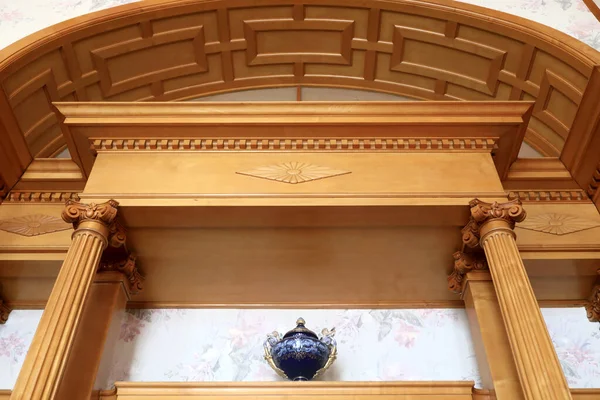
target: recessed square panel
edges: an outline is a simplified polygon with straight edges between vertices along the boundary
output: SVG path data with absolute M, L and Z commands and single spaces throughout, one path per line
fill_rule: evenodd
M 305 20 L 299 21 L 288 19 L 277 19 L 279 20 L 249 21 L 244 23 L 244 30 L 247 47 L 246 55 L 248 65 L 301 63 L 341 64 L 348 66 L 351 62 L 351 43 L 355 24 L 351 21 L 333 20 Z

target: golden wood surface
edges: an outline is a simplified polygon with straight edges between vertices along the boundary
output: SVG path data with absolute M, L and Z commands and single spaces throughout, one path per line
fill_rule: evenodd
M 520 400 L 525 399 L 513 357 L 498 300 L 491 276 L 488 272 L 479 271 L 467 273 L 464 292 L 462 297 L 465 302 L 465 306 L 469 322 L 471 337 L 473 341 L 483 388 L 491 390 L 498 400 Z
M 571 393 L 573 400 L 596 400 L 600 394 L 600 389 L 571 389 Z M 94 391 L 89 400 L 118 400 L 115 391 Z M 470 400 L 495 400 L 489 390 L 474 389 L 471 397 L 466 398 Z M 177 385 L 184 386 L 179 388 L 180 394 L 168 397 L 155 397 L 152 399 L 160 400 L 185 398 L 188 399 L 185 392 L 190 389 L 185 387 L 185 384 L 173 384 L 173 388 Z M 368 394 L 363 400 L 373 400 L 390 398 L 389 396 L 378 394 Z M 0 400 L 8 400 L 10 397 L 10 390 L 0 390 Z M 297 397 L 306 400 L 313 399 L 302 394 L 297 395 L 288 393 L 285 399 L 289 399 Z M 355 394 L 340 395 L 338 400 L 356 400 Z M 336 392 L 335 388 L 331 389 L 323 388 L 323 392 L 331 391 Z M 236 398 L 247 397 L 242 394 Z M 252 394 L 248 394 L 248 398 L 252 399 Z M 224 385 L 230 386 L 230 383 L 225 383 Z M 146 386 L 151 386 L 151 383 L 147 383 Z M 317 395 L 316 398 L 322 397 Z M 447 397 L 443 399 L 448 400 Z
M 80 323 L 76 330 L 73 346 L 66 364 L 64 374 L 59 384 L 56 399 L 87 399 L 92 392 L 103 352 L 105 348 L 111 349 L 116 343 L 118 336 L 115 326 L 120 327 L 119 323 L 128 297 L 125 286 L 124 275 L 117 273 L 100 273 L 96 277 L 89 291 L 82 314 Z M 112 275 L 109 277 L 100 275 Z
M 102 205 L 85 207 L 77 204 L 68 204 L 63 214 L 65 221 L 74 223 L 77 228 L 73 235 L 73 239 L 27 354 L 11 396 L 15 400 L 56 399 L 59 384 L 64 374 L 69 356 L 73 346 L 76 331 L 81 321 L 86 297 L 99 264 L 101 255 L 109 240 L 109 226 L 116 216 L 116 203 L 110 202 Z
M 452 265 L 452 255 L 459 247 L 459 228 L 469 216 L 466 205 L 446 206 L 372 206 L 214 207 L 159 207 L 130 205 L 121 208 L 142 273 L 147 275 L 144 292 L 133 296 L 127 306 L 140 308 L 167 307 L 357 307 L 361 308 L 462 307 L 459 298 L 446 290 L 446 277 Z M 517 223 L 517 244 L 537 298 L 546 307 L 582 306 L 590 295 L 597 278 L 600 243 L 600 227 L 559 235 L 520 228 Z M 5 297 L 13 308 L 43 308 L 69 246 L 71 231 L 64 231 L 29 237 L 0 231 L 0 279 Z M 373 288 L 358 288 L 361 298 L 353 298 L 339 285 L 339 299 L 335 291 L 315 291 L 310 298 L 293 297 L 294 290 L 284 291 L 269 299 L 269 279 L 279 276 L 292 280 L 302 279 L 300 271 L 311 263 L 316 271 L 341 275 L 347 267 L 357 271 L 362 278 L 355 280 L 349 275 L 347 283 L 359 286 L 363 277 Z M 591 203 L 566 204 L 550 202 L 527 202 L 526 206 L 531 217 L 550 214 L 562 214 L 600 222 L 596 209 Z M 10 203 L 0 205 L 0 219 L 39 214 L 61 217 L 62 205 L 51 203 Z M 250 284 L 245 289 L 246 297 L 233 293 L 227 287 L 227 276 L 244 278 L 239 284 Z M 265 277 L 255 280 L 235 271 L 247 269 L 248 260 L 260 260 L 255 267 Z M 374 258 L 377 272 L 394 278 L 380 280 L 362 275 L 364 262 L 371 265 Z M 276 186 L 288 184 L 263 181 Z M 315 181 L 294 186 L 312 185 Z M 214 248 L 223 249 L 217 255 Z M 437 246 L 431 247 L 433 237 Z M 280 268 L 290 264 L 294 268 Z

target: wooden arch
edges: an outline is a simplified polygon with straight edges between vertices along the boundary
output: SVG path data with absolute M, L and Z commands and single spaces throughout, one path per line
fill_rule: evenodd
M 38 32 L 0 51 L 0 159 L 23 170 L 34 158 L 54 156 L 65 147 L 58 115 L 52 105 L 54 101 L 159 101 L 182 100 L 215 93 L 251 88 L 293 85 L 318 85 L 368 89 L 422 99 L 475 100 L 532 100 L 536 102 L 526 139 L 529 144 L 546 156 L 560 156 L 588 84 L 600 59 L 600 53 L 582 43 L 548 27 L 510 15 L 448 0 L 151 0 L 118 7 L 76 18 Z M 4 175 L 5 182 L 12 182 L 12 177 Z

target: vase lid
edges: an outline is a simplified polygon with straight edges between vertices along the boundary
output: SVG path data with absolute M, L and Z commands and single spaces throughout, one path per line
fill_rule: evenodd
M 296 334 L 301 333 L 314 338 L 318 340 L 318 336 L 312 331 L 305 327 L 305 320 L 302 318 L 298 318 L 296 322 L 297 326 L 293 329 L 289 331 L 284 335 L 284 339 L 292 336 Z

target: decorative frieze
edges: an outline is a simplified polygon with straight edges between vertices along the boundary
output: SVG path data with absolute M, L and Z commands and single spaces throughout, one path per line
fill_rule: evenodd
M 174 150 L 189 151 L 273 151 L 281 150 L 290 151 L 469 151 L 490 152 L 496 148 L 496 140 L 488 138 L 361 138 L 315 138 L 303 138 L 223 139 L 119 139 L 98 139 L 90 141 L 93 152 L 104 151 L 170 151 Z

